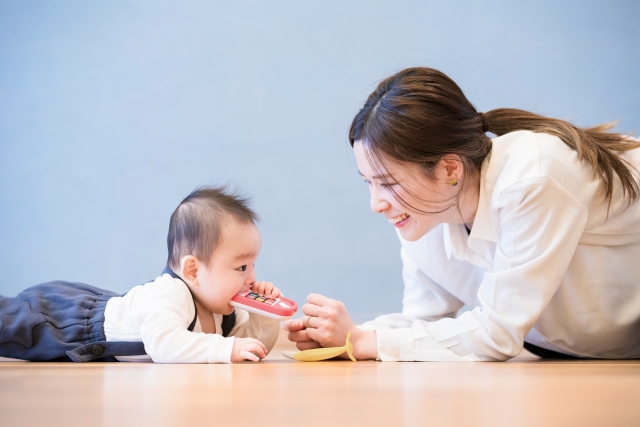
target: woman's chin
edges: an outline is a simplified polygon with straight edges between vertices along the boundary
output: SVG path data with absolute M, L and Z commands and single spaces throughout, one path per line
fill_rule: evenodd
M 425 231 L 420 227 L 418 227 L 414 220 L 412 224 L 407 224 L 399 229 L 399 233 L 403 239 L 410 242 L 414 242 L 418 240 L 424 236 L 429 231 Z

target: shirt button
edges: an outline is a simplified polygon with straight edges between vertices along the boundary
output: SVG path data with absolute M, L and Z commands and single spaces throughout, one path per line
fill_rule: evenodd
M 91 350 L 94 356 L 100 356 L 104 353 L 104 349 L 103 346 L 99 345 L 93 345 Z

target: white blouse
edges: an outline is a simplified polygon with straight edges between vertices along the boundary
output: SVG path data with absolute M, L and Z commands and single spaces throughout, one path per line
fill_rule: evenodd
M 519 354 L 525 341 L 543 348 L 571 355 L 606 358 L 640 358 L 640 201 L 628 206 L 620 187 L 616 185 L 609 215 L 600 188 L 600 181 L 588 164 L 578 161 L 577 153 L 555 136 L 518 131 L 494 139 L 492 152 L 482 166 L 478 209 L 470 235 L 462 224 L 442 224 L 414 243 L 401 239 L 405 290 L 402 313 L 381 316 L 360 327 L 376 330 L 379 356 L 382 361 L 504 361 Z M 640 148 L 623 153 L 623 158 L 640 170 Z M 464 304 L 473 309 L 453 318 Z

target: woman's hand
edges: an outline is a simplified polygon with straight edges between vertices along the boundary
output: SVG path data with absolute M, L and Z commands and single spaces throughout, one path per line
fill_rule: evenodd
M 301 319 L 290 319 L 286 321 L 283 326 L 285 330 L 289 332 L 288 337 L 289 340 L 296 343 L 296 347 L 301 351 L 316 348 L 322 347 L 320 344 L 308 337 L 305 324 L 306 316 Z
M 285 329 L 289 331 L 288 338 L 297 344 L 298 349 L 303 350 L 319 347 L 340 347 L 345 345 L 347 333 L 351 332 L 351 341 L 354 346 L 354 356 L 358 359 L 377 359 L 376 331 L 367 331 L 361 330 L 355 326 L 346 308 L 342 302 L 328 298 L 318 294 L 310 294 L 307 299 L 308 303 L 303 306 L 302 311 L 307 316 L 302 319 L 289 320 L 284 324 Z

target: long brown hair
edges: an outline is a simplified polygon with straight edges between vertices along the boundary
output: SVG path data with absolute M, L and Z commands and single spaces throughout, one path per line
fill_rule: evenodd
M 524 130 L 555 135 L 577 152 L 579 159 L 588 163 L 600 178 L 604 200 L 610 206 L 613 195 L 615 177 L 619 180 L 622 187 L 623 197 L 627 197 L 629 205 L 640 197 L 640 189 L 633 175 L 634 168 L 616 153 L 640 147 L 640 143 L 619 133 L 606 132 L 614 126 L 610 123 L 588 128 L 580 128 L 567 122 L 516 109 L 501 108 L 480 114 L 468 100 L 455 82 L 438 70 L 422 67 L 416 67 L 404 70 L 382 81 L 368 98 L 363 107 L 354 118 L 349 133 L 350 144 L 361 140 L 365 145 L 368 158 L 373 166 L 386 169 L 386 159 L 402 164 L 410 163 L 418 165 L 427 177 L 432 177 L 435 165 L 447 154 L 459 155 L 466 173 L 479 174 L 482 163 L 491 150 L 491 141 L 486 132 L 499 136 L 518 130 Z M 461 193 L 468 176 L 462 179 Z M 444 210 L 457 204 L 453 203 Z

